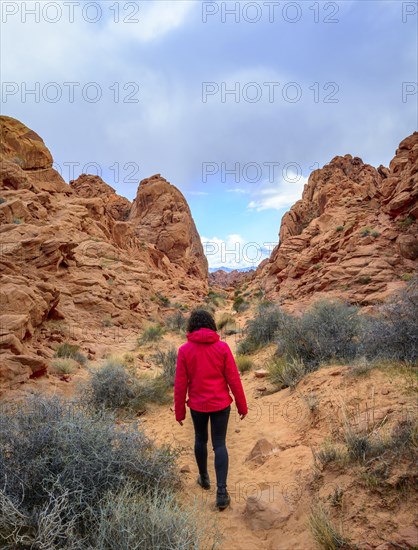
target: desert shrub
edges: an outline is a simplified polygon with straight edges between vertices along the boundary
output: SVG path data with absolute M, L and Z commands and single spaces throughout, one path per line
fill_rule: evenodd
M 23 223 L 23 220 L 20 218 L 14 217 L 12 221 L 14 225 L 15 224 L 18 225 Z
M 239 327 L 236 322 L 235 318 L 231 314 L 224 313 L 216 323 L 217 329 L 220 331 L 222 335 L 228 335 L 237 334 L 239 331 Z
M 409 227 L 413 224 L 415 223 L 415 219 L 413 216 L 409 215 L 407 217 L 402 220 L 398 221 L 398 225 L 402 228 L 405 229 Z
M 141 336 L 138 339 L 138 344 L 141 345 L 150 342 L 154 342 L 162 338 L 164 333 L 164 329 L 161 325 L 157 324 L 158 325 L 152 325 L 144 329 Z
M 101 504 L 99 514 L 95 514 L 97 521 L 95 528 L 97 535 L 95 543 L 95 550 L 126 550 L 185 549 L 200 548 L 211 536 L 213 529 L 210 523 L 199 521 L 196 512 L 193 508 L 181 507 L 172 492 L 165 491 L 158 495 L 154 491 L 147 494 L 138 493 L 134 485 L 128 484 L 119 492 L 110 492 Z
M 340 232 L 344 230 L 344 226 L 340 226 L 342 225 L 338 226 L 337 225 L 336 230 L 338 232 Z
M 46 398 L 37 396 L 16 407 L 3 407 L 0 412 L 0 547 L 12 550 L 27 548 L 34 550 L 45 550 L 51 548 L 88 550 L 96 547 L 98 519 L 104 519 L 103 506 L 109 492 L 120 494 L 129 482 L 137 494 L 149 495 L 150 491 L 162 492 L 175 488 L 178 482 L 175 467 L 175 457 L 168 448 L 158 449 L 136 425 L 124 426 L 116 425 L 113 418 L 103 414 L 97 415 L 76 404 L 53 398 Z M 115 544 L 107 548 L 119 548 Z
M 173 345 L 166 351 L 158 350 L 153 356 L 152 358 L 157 365 L 161 366 L 163 371 L 161 376 L 164 378 L 169 386 L 173 386 L 174 382 L 178 351 Z
M 79 351 L 79 346 L 73 344 L 67 343 L 60 344 L 57 349 L 55 353 L 55 357 L 62 358 L 70 358 L 76 361 L 81 364 L 85 364 L 87 361 L 87 357 Z
M 313 451 L 314 456 L 314 460 L 317 465 L 318 461 L 321 465 L 325 466 L 332 462 L 338 461 L 343 459 L 344 455 L 342 450 L 334 444 L 329 442 L 325 442 L 318 451 Z
M 371 233 L 371 228 L 367 227 L 363 228 L 360 232 L 361 236 L 364 237 L 369 236 Z
M 60 374 L 72 374 L 76 370 L 78 365 L 77 362 L 70 358 L 57 358 L 51 361 L 51 369 L 53 373 Z
M 356 307 L 338 301 L 320 301 L 315 304 L 300 317 L 283 316 L 278 333 L 278 354 L 302 361 L 308 370 L 315 369 L 322 363 L 338 360 L 352 360 L 357 354 L 357 339 L 360 323 Z
M 252 360 L 245 356 L 240 355 L 236 356 L 236 362 L 238 369 L 241 374 L 248 371 L 252 369 L 254 364 Z
M 416 363 L 418 359 L 418 278 L 416 277 L 410 281 L 405 289 L 395 295 L 385 305 L 381 306 L 376 316 L 364 316 L 360 346 L 360 350 L 369 360 L 386 359 Z
M 157 301 L 163 306 L 166 307 L 170 305 L 170 299 L 159 292 L 156 292 L 155 296 Z
M 249 306 L 244 297 L 240 295 L 238 295 L 234 300 L 232 307 L 234 311 L 239 312 L 245 311 Z
M 2 197 L 0 197 L 0 204 L 4 204 L 6 201 L 7 200 Z
M 288 360 L 283 357 L 274 357 L 268 365 L 269 377 L 273 385 L 280 389 L 289 387 L 289 388 L 294 389 L 298 383 L 305 375 L 307 371 L 305 365 L 300 360 L 292 358 Z
M 246 327 L 246 335 L 244 340 L 238 345 L 238 353 L 243 354 L 251 353 L 253 351 L 272 342 L 277 334 L 285 316 L 285 315 L 278 307 L 273 304 L 269 304 L 259 306 L 257 314 L 255 318 L 248 321 Z
M 187 323 L 186 316 L 179 310 L 174 313 L 166 318 L 165 323 L 166 327 L 170 330 L 174 331 L 179 332 L 185 331 Z
M 221 293 L 210 290 L 207 295 L 205 301 L 212 304 L 216 307 L 219 307 L 223 305 L 225 301 L 224 298 L 225 298 L 225 294 L 221 294 Z
M 318 504 L 312 507 L 309 519 L 309 524 L 311 532 L 315 541 L 319 547 L 324 550 L 336 550 L 350 547 L 349 546 L 349 542 L 337 529 L 333 524 L 330 519 L 327 512 L 322 505 Z
M 82 390 L 83 398 L 89 405 L 97 409 L 102 408 L 112 410 L 124 409 L 143 410 L 144 406 L 143 398 L 140 385 L 138 380 L 133 374 L 128 371 L 125 364 L 117 360 L 110 359 L 106 361 L 103 367 L 92 370 L 90 379 Z

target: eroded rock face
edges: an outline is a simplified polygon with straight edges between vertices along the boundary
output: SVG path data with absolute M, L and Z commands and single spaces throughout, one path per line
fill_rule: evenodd
M 158 174 L 141 181 L 129 217 L 129 221 L 136 225 L 136 236 L 141 240 L 155 244 L 156 248 L 168 256 L 170 261 L 184 268 L 187 274 L 199 277 L 207 277 L 208 263 L 203 251 L 203 247 L 185 198 L 179 190 Z
M 0 117 L 1 144 L 0 155 L 0 390 L 15 387 L 29 378 L 44 374 L 57 345 L 64 342 L 77 343 L 87 352 L 98 335 L 106 331 L 115 342 L 135 337 L 146 318 L 158 319 L 165 297 L 174 303 L 196 305 L 207 292 L 207 273 L 200 243 L 188 206 L 178 190 L 166 182 L 160 194 L 147 193 L 148 211 L 157 213 L 162 203 L 170 213 L 158 218 L 162 225 L 149 230 L 147 218 L 142 232 L 142 216 L 130 214 L 138 210 L 138 205 L 119 195 L 99 177 L 84 174 L 68 185 L 52 167 L 52 156 L 40 137 L 20 122 L 10 117 Z M 157 241 L 153 238 L 156 233 L 162 237 Z
M 306 303 L 325 297 L 338 297 L 364 305 L 377 303 L 387 298 L 389 294 L 401 286 L 417 269 L 418 240 L 417 236 L 418 198 L 418 133 L 416 132 L 401 142 L 388 169 L 381 166 L 376 169 L 349 155 L 334 158 L 329 164 L 312 173 L 304 189 L 302 197 L 282 218 L 279 245 L 274 249 L 268 262 L 264 262 L 258 269 L 251 285 L 266 291 L 268 297 L 279 299 L 283 304 Z

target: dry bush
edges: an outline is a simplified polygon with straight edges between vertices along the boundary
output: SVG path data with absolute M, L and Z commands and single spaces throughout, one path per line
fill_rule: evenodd
M 418 278 L 416 275 L 403 291 L 397 293 L 385 304 L 379 308 L 376 316 L 364 316 L 360 345 L 360 351 L 368 360 L 380 360 L 384 359 L 414 363 L 418 363 Z
M 102 508 L 109 492 L 119 494 L 129 483 L 137 494 L 149 495 L 150 491 L 163 494 L 174 489 L 179 485 L 175 465 L 175 455 L 167 448 L 158 448 L 146 437 L 137 424 L 126 426 L 116 425 L 113 417 L 102 413 L 98 414 L 93 413 L 80 404 L 63 401 L 56 398 L 45 398 L 36 396 L 14 407 L 0 409 L 0 547 L 9 550 L 20 550 L 24 548 L 35 550 L 48 550 L 52 548 L 89 550 L 96 548 L 97 530 L 97 518 L 102 517 Z M 108 548 L 119 548 L 115 545 Z
M 267 304 L 269 305 L 259 307 L 256 317 L 248 321 L 246 327 L 246 335 L 243 341 L 238 345 L 238 353 L 243 354 L 248 354 L 274 341 L 286 315 L 281 311 L 279 307 L 273 304 Z
M 176 369 L 177 357 L 178 353 L 176 348 L 172 346 L 166 351 L 158 350 L 152 357 L 152 359 L 157 365 L 162 367 L 162 374 L 161 376 L 165 379 L 168 386 L 174 386 L 175 373 Z

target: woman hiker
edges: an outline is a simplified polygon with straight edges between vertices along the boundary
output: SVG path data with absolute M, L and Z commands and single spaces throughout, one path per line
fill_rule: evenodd
M 174 390 L 175 418 L 182 425 L 186 415 L 186 402 L 189 407 L 195 431 L 195 455 L 199 473 L 197 483 L 204 489 L 210 489 L 210 481 L 207 469 L 208 422 L 210 417 L 212 447 L 215 453 L 215 467 L 217 482 L 216 506 L 222 511 L 231 503 L 227 489 L 228 453 L 225 440 L 232 399 L 228 389 L 232 390 L 241 420 L 247 415 L 248 409 L 239 373 L 232 353 L 227 343 L 220 340 L 213 317 L 206 310 L 196 309 L 191 313 L 187 327 L 187 342 L 179 348 L 176 368 Z

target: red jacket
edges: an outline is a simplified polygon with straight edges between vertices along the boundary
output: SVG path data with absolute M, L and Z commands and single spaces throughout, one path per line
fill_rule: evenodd
M 220 340 L 219 334 L 210 329 L 202 328 L 187 335 L 188 341 L 179 348 L 176 368 L 174 388 L 175 415 L 177 421 L 183 421 L 186 415 L 186 393 L 188 393 L 187 405 L 194 410 L 202 412 L 212 412 L 224 409 L 231 404 L 233 400 L 229 392 L 229 387 L 234 395 L 239 414 L 248 414 L 247 404 L 240 377 L 233 355 L 227 343 Z

